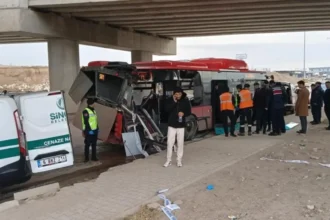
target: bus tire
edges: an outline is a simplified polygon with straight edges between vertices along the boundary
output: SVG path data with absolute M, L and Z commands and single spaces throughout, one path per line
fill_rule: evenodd
M 191 115 L 186 118 L 185 136 L 185 141 L 189 141 L 193 139 L 196 136 L 198 128 L 197 119 L 195 115 Z

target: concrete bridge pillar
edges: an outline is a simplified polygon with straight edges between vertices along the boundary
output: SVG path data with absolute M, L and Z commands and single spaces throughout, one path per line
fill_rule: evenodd
M 146 62 L 147 61 L 152 61 L 153 55 L 151 52 L 136 50 L 135 50 L 131 52 L 131 62 L 133 63 L 142 61 Z
M 69 40 L 57 39 L 48 40 L 48 52 L 49 68 L 49 72 L 50 90 L 65 90 L 65 99 L 68 113 L 75 113 L 77 109 L 77 105 L 73 101 L 68 94 L 68 92 L 72 84 L 79 72 L 80 67 L 79 62 L 79 46 L 78 42 Z

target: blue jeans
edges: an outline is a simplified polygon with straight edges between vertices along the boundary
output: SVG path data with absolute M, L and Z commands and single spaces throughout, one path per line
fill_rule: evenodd
M 301 124 L 301 131 L 302 133 L 306 133 L 307 131 L 307 116 L 299 116 Z

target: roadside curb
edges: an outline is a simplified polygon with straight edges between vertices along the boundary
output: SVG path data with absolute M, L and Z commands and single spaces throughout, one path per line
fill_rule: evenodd
M 279 140 L 275 143 L 272 143 L 265 146 L 251 153 L 234 160 L 228 163 L 226 163 L 216 169 L 210 171 L 201 176 L 198 177 L 186 183 L 180 185 L 176 187 L 172 188 L 167 192 L 166 191 L 166 196 L 169 196 L 179 191 L 184 188 L 197 182 L 209 176 L 222 170 L 235 164 L 252 156 L 269 148 L 274 146 L 282 141 L 283 140 Z M 119 220 L 123 219 L 124 218 L 137 212 L 141 207 L 141 206 L 160 201 L 159 197 L 156 194 L 155 196 L 146 201 L 139 205 L 129 209 L 121 213 L 114 217 L 114 219 Z
M 17 207 L 19 206 L 19 202 L 15 200 L 13 200 L 11 201 L 5 202 L 0 204 L 0 213 L 12 208 Z
M 16 193 L 14 193 L 14 201 L 16 201 L 20 203 L 25 201 L 27 200 L 31 200 L 47 196 L 51 196 L 56 194 L 59 190 L 60 192 L 60 186 L 58 182 L 52 184 L 46 185 L 39 187 L 23 191 Z

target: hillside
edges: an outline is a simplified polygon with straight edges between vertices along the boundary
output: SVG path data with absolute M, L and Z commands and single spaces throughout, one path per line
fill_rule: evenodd
M 49 86 L 48 67 L 26 67 L 0 66 L 0 91 L 4 90 L 13 91 L 31 91 L 48 90 Z
M 37 67 L 39 66 L 31 67 L 26 67 L 4 66 L 0 65 L 0 91 L 4 90 L 13 91 L 30 91 L 49 90 L 49 84 L 48 67 Z M 266 75 L 274 75 L 275 79 L 276 80 L 284 82 L 288 82 L 296 84 L 298 80 L 297 78 L 292 76 L 281 74 L 273 72 Z

